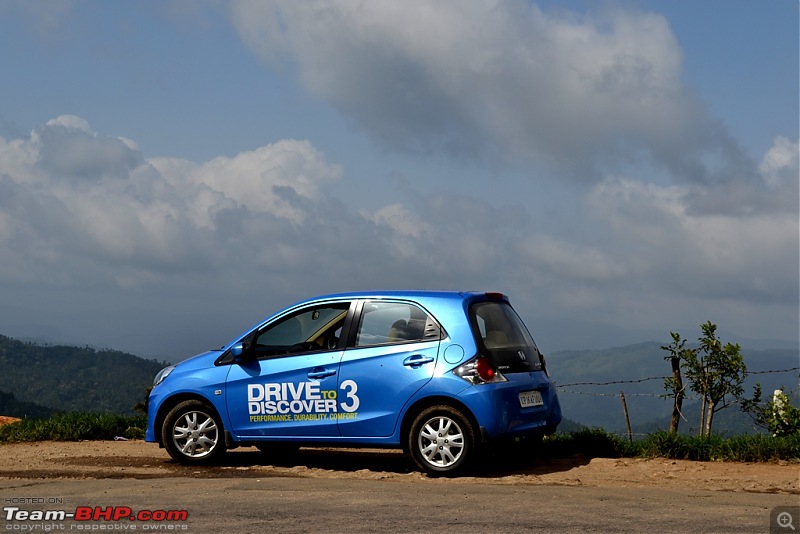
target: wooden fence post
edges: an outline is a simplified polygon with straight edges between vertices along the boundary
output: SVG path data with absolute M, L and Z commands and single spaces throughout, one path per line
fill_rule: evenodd
M 629 417 L 624 391 L 620 391 L 620 395 L 627 428 L 627 433 L 628 441 L 632 443 L 632 431 L 630 422 Z

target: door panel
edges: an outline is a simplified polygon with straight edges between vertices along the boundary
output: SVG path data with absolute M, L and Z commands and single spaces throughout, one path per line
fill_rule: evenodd
M 342 334 L 346 327 L 350 302 L 319 303 L 301 308 L 277 318 L 248 335 L 243 342 L 243 353 L 239 362 L 232 364 L 226 385 L 228 410 L 234 433 L 240 436 L 308 436 L 329 437 L 338 435 L 336 414 L 338 375 L 343 343 Z
M 398 420 L 398 414 L 409 398 L 421 388 L 432 378 L 439 345 L 438 340 L 416 343 L 388 346 L 348 349 L 342 358 L 339 375 L 339 400 L 343 409 L 339 415 L 339 430 L 342 436 L 385 437 L 393 433 Z M 347 411 L 354 403 L 358 409 Z
M 240 436 L 313 436 L 328 437 L 338 435 L 336 415 L 337 408 L 336 393 L 339 363 L 342 351 L 268 359 L 232 365 L 227 383 L 228 410 L 234 433 Z
M 441 331 L 431 316 L 414 303 L 400 301 L 376 300 L 364 302 L 356 312 L 357 328 L 351 341 L 342 358 L 339 376 L 340 404 L 344 413 L 339 413 L 339 430 L 342 436 L 353 437 L 386 437 L 393 434 L 401 410 L 411 396 L 421 388 L 432 378 L 438 352 Z

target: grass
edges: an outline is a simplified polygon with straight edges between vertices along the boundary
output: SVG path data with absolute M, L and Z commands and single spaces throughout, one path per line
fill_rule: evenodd
M 710 461 L 767 462 L 774 461 L 800 461 L 800 434 L 778 437 L 763 435 L 748 435 L 725 437 L 714 434 L 705 437 L 674 434 L 662 431 L 647 435 L 643 439 L 630 442 L 601 428 L 591 428 L 563 434 L 557 434 L 544 440 L 542 453 L 551 457 L 561 457 L 580 454 L 592 457 L 604 457 L 613 458 L 626 457 L 661 458 Z
M 724 437 L 715 434 L 705 437 L 672 435 L 666 432 L 659 432 L 650 435 L 640 442 L 639 456 L 709 461 L 764 462 L 782 460 L 800 461 L 800 434 L 778 437 L 766 435 L 747 435 Z
M 72 412 L 53 416 L 48 419 L 26 419 L 0 427 L 0 443 L 7 443 L 50 440 L 55 441 L 110 440 L 118 436 L 130 439 L 143 439 L 146 426 L 146 416 L 128 416 L 80 412 Z
M 707 437 L 677 435 L 662 431 L 647 435 L 642 439 L 630 442 L 601 428 L 591 428 L 550 436 L 543 441 L 540 451 L 543 457 L 562 458 L 577 455 L 612 458 L 630 457 L 683 459 L 687 460 L 755 462 L 786 461 L 800 461 L 800 433 L 782 437 L 775 437 L 767 435 L 748 435 L 725 437 L 714 434 Z M 48 419 L 27 419 L 0 427 L 0 443 L 7 443 L 50 440 L 56 441 L 111 440 L 118 436 L 130 439 L 143 439 L 147 422 L 145 416 L 128 416 L 79 412 L 55 415 Z

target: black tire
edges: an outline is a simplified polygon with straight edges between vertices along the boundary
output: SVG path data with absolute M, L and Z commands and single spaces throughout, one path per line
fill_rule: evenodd
M 457 409 L 444 405 L 440 405 L 425 409 L 415 419 L 411 426 L 408 438 L 408 447 L 417 466 L 429 475 L 440 476 L 450 476 L 463 473 L 471 464 L 475 451 L 475 436 L 473 427 L 465 416 Z
M 197 464 L 208 463 L 218 460 L 225 451 L 224 430 L 220 419 L 215 410 L 207 404 L 198 400 L 189 400 L 180 403 L 170 410 L 163 423 L 161 437 L 163 445 L 171 457 L 182 464 Z

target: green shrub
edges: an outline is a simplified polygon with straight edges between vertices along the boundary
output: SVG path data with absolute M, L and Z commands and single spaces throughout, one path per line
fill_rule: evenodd
M 103 414 L 79 412 L 72 412 L 65 414 L 57 415 L 47 419 L 27 419 L 0 427 L 0 443 L 51 440 L 55 441 L 110 440 L 118 436 L 128 439 L 139 439 L 143 438 L 146 425 L 146 416 L 125 416 L 113 414 Z
M 556 434 L 545 439 L 542 444 L 541 455 L 545 457 L 560 458 L 581 455 L 591 457 L 614 458 L 624 457 L 663 458 L 702 461 L 737 461 L 741 462 L 800 461 L 800 435 L 796 434 L 788 436 L 744 435 L 727 438 L 717 434 L 706 436 L 689 436 L 661 431 L 650 434 L 643 439 L 630 442 L 601 428 L 593 428 L 562 434 Z
M 754 394 L 752 399 L 744 399 L 741 403 L 742 409 L 753 417 L 757 425 L 766 429 L 775 436 L 787 436 L 800 434 L 800 408 L 793 406 L 789 395 L 785 392 L 783 387 L 775 391 L 770 399 L 766 402 L 762 402 L 762 391 L 760 383 L 754 387 Z
M 657 457 L 705 461 L 725 461 L 762 462 L 782 460 L 800 460 L 800 435 L 776 437 L 764 435 L 744 435 L 727 438 L 716 434 L 705 436 L 689 436 L 662 432 L 652 433 L 638 443 L 638 456 L 649 458 Z

